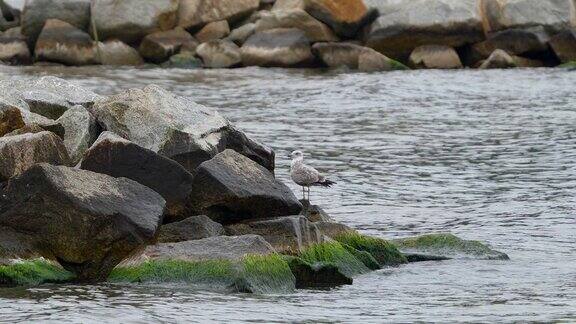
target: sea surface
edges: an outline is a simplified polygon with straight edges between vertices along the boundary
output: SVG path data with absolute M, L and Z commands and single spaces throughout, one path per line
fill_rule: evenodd
M 441 262 L 425 262 L 381 270 L 356 278 L 354 285 L 326 291 L 304 289 L 288 295 L 225 294 L 195 290 L 185 286 L 105 285 L 50 285 L 31 288 L 0 289 L 0 322 L 85 323 L 146 323 L 151 322 L 196 323 L 214 322 L 245 323 L 307 322 L 384 323 L 434 322 L 439 323 L 576 323 L 576 71 L 557 69 L 432 71 L 407 71 L 369 74 L 340 71 L 298 70 L 247 68 L 230 70 L 177 70 L 105 68 L 22 68 L 0 67 L 0 78 L 28 78 L 51 74 L 76 82 L 101 94 L 112 94 L 153 83 L 206 105 L 216 107 L 254 138 L 272 147 L 277 152 L 277 173 L 299 196 L 302 191 L 288 180 L 289 159 L 285 156 L 294 149 L 304 150 L 308 162 L 338 183 L 333 189 L 314 189 L 310 199 L 327 210 L 334 218 L 366 234 L 389 238 L 436 232 L 450 232 L 467 239 L 481 240 L 510 255 L 511 261 L 456 260 Z

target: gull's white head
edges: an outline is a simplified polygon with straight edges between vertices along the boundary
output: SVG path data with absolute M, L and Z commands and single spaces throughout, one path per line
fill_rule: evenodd
M 290 154 L 290 157 L 294 160 L 302 160 L 304 157 L 304 153 L 302 151 L 296 150 Z

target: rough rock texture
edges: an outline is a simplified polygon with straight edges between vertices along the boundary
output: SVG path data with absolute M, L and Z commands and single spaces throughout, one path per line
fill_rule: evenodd
M 112 269 L 124 258 L 135 250 L 144 246 L 152 240 L 162 219 L 164 207 L 164 200 L 152 190 L 131 180 L 125 179 L 117 179 L 87 171 L 65 167 L 40 164 L 33 167 L 23 174 L 11 180 L 1 189 L 0 200 L 0 225 L 26 235 L 43 256 L 57 260 L 64 268 L 75 273 L 80 281 L 104 280 Z
M 0 35 L 0 62 L 11 64 L 26 64 L 30 63 L 31 59 L 31 55 L 26 42 L 26 38 L 21 34 L 21 27 L 15 27 L 11 29 Z
M 30 133 L 21 135 L 5 137 L 0 137 L 0 182 L 7 180 L 12 177 L 21 174 L 36 164 L 45 162 L 55 165 L 70 165 L 70 160 L 68 154 L 61 138 L 50 132 L 45 131 L 38 133 Z
M 214 68 L 223 68 L 232 67 L 240 64 L 242 61 L 240 49 L 237 45 L 229 41 L 223 40 L 214 40 L 201 44 L 197 49 L 197 55 L 202 58 L 205 67 Z
M 482 69 L 501 69 L 512 68 L 517 67 L 513 57 L 503 50 L 497 49 L 489 56 L 489 58 L 482 63 L 479 68 Z
M 197 38 L 200 43 L 204 43 L 210 41 L 224 38 L 230 34 L 230 26 L 226 20 L 220 20 L 222 21 L 217 21 L 206 24 L 202 29 L 195 34 L 196 40 Z
M 352 69 L 358 69 L 359 57 L 360 53 L 366 48 L 355 44 L 347 43 L 318 43 L 313 45 L 313 51 L 322 61 L 325 64 L 329 67 L 335 68 L 340 67 L 346 67 Z
M 355 230 L 343 224 L 329 221 L 319 221 L 311 224 L 313 230 L 317 231 L 320 235 L 325 236 L 332 238 L 335 238 L 340 235 L 352 232 L 356 232 Z
M 180 3 L 178 25 L 187 29 L 200 26 L 214 21 L 227 20 L 233 23 L 244 17 L 249 15 L 259 7 L 259 0 L 181 0 Z
M 146 35 L 159 31 L 163 31 L 172 29 L 176 26 L 177 20 L 178 0 L 93 0 L 92 9 L 92 18 L 99 40 L 114 39 L 118 39 L 129 44 L 138 42 Z
M 360 54 L 358 58 L 358 70 L 365 72 L 378 72 L 383 71 L 402 70 L 406 70 L 410 68 L 397 61 L 393 60 L 378 52 L 374 50 L 369 48 L 365 48 Z
M 29 47 L 33 49 L 36 41 L 48 19 L 57 19 L 68 23 L 82 30 L 87 31 L 90 23 L 90 0 L 27 0 L 22 13 L 22 33 L 27 36 Z
M 12 132 L 5 134 L 5 136 L 12 136 L 25 134 L 30 133 L 39 133 L 47 130 L 34 123 L 32 123 L 22 127 L 12 131 Z
M 25 91 L 21 92 L 22 98 L 28 105 L 29 110 L 34 113 L 50 119 L 57 119 L 73 106 L 65 99 L 56 93 L 45 91 L 42 89 L 35 90 Z
M 0 137 L 13 131 L 21 128 L 25 126 L 24 121 L 20 112 L 20 110 L 15 107 L 11 106 L 5 106 L 0 103 Z
M 167 62 L 163 63 L 162 67 L 170 68 L 193 69 L 202 68 L 202 62 L 200 59 L 196 58 L 195 53 L 188 52 L 184 52 L 172 56 Z
M 160 228 L 158 235 L 158 243 L 174 243 L 195 240 L 224 235 L 225 233 L 224 227 L 220 224 L 213 221 L 206 216 L 202 215 L 198 216 L 192 216 L 181 221 L 163 225 Z
M 10 3 L 5 3 L 5 0 L 0 0 L 0 32 L 16 27 L 20 25 L 20 10 L 16 9 L 17 8 L 12 7 Z
M 191 204 L 199 214 L 204 214 L 222 223 L 231 223 L 236 221 L 293 215 L 300 213 L 302 206 L 288 187 L 276 179 L 268 170 L 242 155 L 232 150 L 226 150 L 210 160 L 203 163 L 198 167 L 193 183 L 195 190 L 191 197 Z
M 26 126 L 36 125 L 47 131 L 51 132 L 55 134 L 62 139 L 64 138 L 65 129 L 62 125 L 57 122 L 53 120 L 37 114 L 30 112 L 26 110 L 21 110 L 22 115 Z
M 231 31 L 230 35 L 225 39 L 231 41 L 240 46 L 252 35 L 255 33 L 256 24 L 254 23 L 248 23 L 246 24 L 241 26 Z
M 463 66 L 457 52 L 452 47 L 437 45 L 424 45 L 415 49 L 410 56 L 409 61 L 411 66 L 417 68 L 440 69 L 453 69 L 462 68 Z
M 301 204 L 302 204 L 303 208 L 300 214 L 304 216 L 311 222 L 320 222 L 318 221 L 332 222 L 333 220 L 320 206 L 314 205 L 310 205 L 310 202 L 307 200 L 300 200 Z
M 341 273 L 337 266 L 325 263 L 317 263 L 312 265 L 296 257 L 287 257 L 287 261 L 290 267 L 290 268 L 296 279 L 296 289 L 321 288 L 330 288 L 345 285 L 350 285 L 353 283 L 353 279 Z
M 568 63 L 566 62 L 576 61 L 576 30 L 569 30 L 558 34 L 550 40 L 550 45 L 554 52 L 558 58 L 562 63 Z
M 188 99 L 174 95 L 156 86 L 148 86 L 143 89 L 132 89 L 100 101 L 96 102 L 91 111 L 103 127 L 143 147 L 165 156 L 181 164 L 188 170 L 193 173 L 198 165 L 227 148 L 233 149 L 247 156 L 270 170 L 274 170 L 274 154 L 272 150 L 250 139 L 242 132 L 238 130 L 216 111 L 212 109 L 195 103 Z
M 310 64 L 314 59 L 310 46 L 310 41 L 302 30 L 291 28 L 288 29 L 282 28 L 256 33 L 249 38 L 244 44 L 241 49 L 243 64 L 249 66 L 276 66 L 280 67 L 301 66 Z
M 549 35 L 542 26 L 523 29 L 510 29 L 494 33 L 489 36 L 485 42 L 487 48 L 498 49 L 504 50 L 510 54 L 515 54 L 517 55 L 527 53 L 542 52 L 548 50 L 548 42 L 551 40 Z
M 117 40 L 111 40 L 107 41 L 98 43 L 97 53 L 99 62 L 104 65 L 123 66 L 136 66 L 144 64 L 144 61 L 137 50 L 121 41 Z
M 325 23 L 329 26 L 339 35 L 346 38 L 354 38 L 362 27 L 366 24 L 371 22 L 378 17 L 378 11 L 375 9 L 368 9 L 362 0 L 348 0 L 344 1 L 338 0 L 304 0 L 305 10 L 319 20 Z
M 64 144 L 70 156 L 72 165 L 77 164 L 81 159 L 83 155 L 97 138 L 100 130 L 94 117 L 83 107 L 78 105 L 65 112 L 56 122 L 60 124 L 65 128 L 64 139 Z
M 295 9 L 304 9 L 305 5 L 304 0 L 276 0 L 273 6 L 272 11 L 288 10 Z
M 331 29 L 323 23 L 317 20 L 302 9 L 291 9 L 293 10 L 274 11 L 264 15 L 257 22 L 255 26 L 255 32 L 261 32 L 267 30 L 279 28 L 296 28 L 303 31 L 311 42 L 333 42 L 338 40 L 338 39 Z
M 56 62 L 68 65 L 90 65 L 98 63 L 96 48 L 89 34 L 68 23 L 54 19 L 48 19 L 39 36 L 34 51 L 36 60 Z
M 226 226 L 226 230 L 229 235 L 238 235 L 253 234 L 260 235 L 279 252 L 296 252 L 301 251 L 312 244 L 320 243 L 315 231 L 311 231 L 310 223 L 304 216 L 289 216 L 285 217 L 233 224 Z
M 161 195 L 166 201 L 166 215 L 165 220 L 169 222 L 179 220 L 191 215 L 186 205 L 189 197 L 193 189 L 192 184 L 192 175 L 176 162 L 169 159 L 109 132 L 103 132 L 94 144 L 85 154 L 80 165 L 81 169 L 109 175 L 116 178 L 124 177 L 135 181 L 152 189 Z
M 167 60 L 172 56 L 183 50 L 194 52 L 199 43 L 185 30 L 181 28 L 177 28 L 169 31 L 161 31 L 145 36 L 140 45 L 139 51 L 143 58 L 155 63 L 161 63 Z
M 404 1 L 382 0 L 365 0 L 366 4 L 378 8 L 381 15 L 372 25 L 367 37 L 367 46 L 373 48 L 391 58 L 403 61 L 417 46 L 436 44 L 457 47 L 478 42 L 484 39 L 481 20 L 477 7 L 476 0 L 418 0 Z

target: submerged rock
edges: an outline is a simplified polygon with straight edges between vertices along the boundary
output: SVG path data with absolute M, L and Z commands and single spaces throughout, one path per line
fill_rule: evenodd
M 453 69 L 464 68 L 457 53 L 452 47 L 436 45 L 426 45 L 415 48 L 409 59 L 411 65 L 416 68 L 441 69 Z
M 171 56 L 169 60 L 161 65 L 164 67 L 170 68 L 193 69 L 202 68 L 202 61 L 196 57 L 194 53 L 188 52 L 184 52 Z
M 77 105 L 65 112 L 56 122 L 60 124 L 65 128 L 64 139 L 64 144 L 70 156 L 72 165 L 76 165 L 81 159 L 84 154 L 97 138 L 100 130 L 95 119 L 84 107 Z
M 197 49 L 197 54 L 202 58 L 205 67 L 212 68 L 226 68 L 239 65 L 242 61 L 240 49 L 236 44 L 226 40 L 214 40 L 201 44 Z
M 187 29 L 204 25 L 211 22 L 227 20 L 233 23 L 254 12 L 259 6 L 260 0 L 236 0 L 232 1 L 224 0 L 180 0 L 179 17 L 178 25 Z
M 324 263 L 320 263 L 310 264 L 297 257 L 286 257 L 289 266 L 296 279 L 296 289 L 323 288 L 331 288 L 344 285 L 352 285 L 353 279 L 341 273 L 335 265 Z
M 245 66 L 285 67 L 310 65 L 314 59 L 310 46 L 310 41 L 304 32 L 298 29 L 292 28 L 279 28 L 256 33 L 249 38 L 241 48 L 242 60 Z
M 202 215 L 198 216 L 192 216 L 180 221 L 168 224 L 162 225 L 158 233 L 158 243 L 174 243 L 195 240 L 224 235 L 225 233 L 224 227 L 220 224 L 213 221 L 206 216 Z
M 60 63 L 68 65 L 92 65 L 98 63 L 96 47 L 90 36 L 85 32 L 66 22 L 54 19 L 48 19 L 36 43 L 34 52 L 36 61 L 47 61 Z

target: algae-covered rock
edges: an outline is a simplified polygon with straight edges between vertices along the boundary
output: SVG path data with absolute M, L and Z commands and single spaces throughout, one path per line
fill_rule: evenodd
M 393 244 L 383 239 L 368 236 L 353 232 L 349 232 L 335 237 L 337 241 L 344 245 L 348 245 L 358 250 L 367 252 L 371 254 L 381 266 L 393 266 L 405 263 L 407 262 L 406 258 L 400 252 Z
M 466 258 L 490 260 L 508 260 L 509 258 L 506 254 L 492 249 L 486 245 L 478 241 L 463 240 L 451 234 L 428 234 L 415 237 L 391 240 L 392 242 L 403 254 L 413 254 L 424 255 L 454 259 Z
M 353 283 L 353 279 L 345 275 L 339 271 L 338 267 L 332 264 L 319 262 L 317 263 L 311 264 L 297 257 L 285 256 L 285 258 L 296 280 L 296 289 L 319 288 L 331 288 L 344 285 L 350 285 Z
M 335 241 L 330 242 L 325 242 L 311 246 L 299 254 L 300 258 L 308 263 L 313 264 L 320 262 L 332 264 L 336 266 L 341 273 L 349 277 L 353 277 L 357 275 L 369 272 L 370 270 L 363 262 L 358 259 L 343 246 L 339 243 Z
M 73 279 L 74 275 L 55 263 L 42 259 L 35 260 L 15 261 L 6 264 L 0 264 L 0 287 L 25 286 L 32 286 L 47 283 L 61 283 L 69 281 Z

